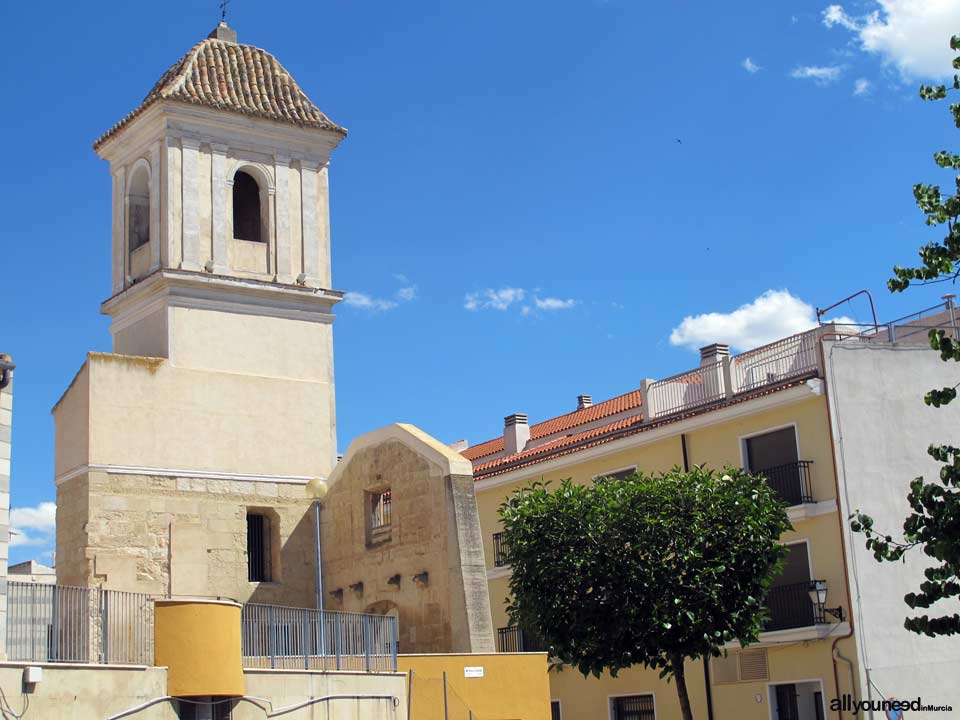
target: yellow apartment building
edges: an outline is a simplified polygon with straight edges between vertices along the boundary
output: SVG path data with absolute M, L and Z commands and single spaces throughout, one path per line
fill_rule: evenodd
M 844 696 L 877 698 L 879 692 L 862 663 L 851 616 L 863 617 L 863 599 L 851 600 L 849 547 L 863 544 L 862 538 L 846 539 L 849 498 L 839 503 L 837 464 L 842 440 L 838 414 L 831 404 L 831 372 L 836 358 L 869 358 L 870 364 L 846 373 L 870 386 L 909 356 L 891 354 L 908 349 L 926 370 L 915 367 L 919 380 L 889 391 L 887 411 L 895 414 L 897 403 L 919 402 L 926 373 L 940 361 L 923 344 L 926 334 L 913 333 L 911 342 L 895 342 L 894 326 L 858 333 L 839 327 L 817 328 L 732 357 L 724 344 L 702 348 L 700 367 L 660 381 L 644 380 L 639 388 L 599 403 L 582 394 L 572 412 L 531 425 L 523 413 L 506 416 L 502 436 L 466 448 L 462 453 L 473 463 L 493 617 L 500 652 L 543 650 L 535 637 L 509 625 L 506 609 L 511 569 L 503 562 L 498 507 L 508 495 L 534 480 L 588 483 L 599 477 L 668 470 L 674 466 L 743 467 L 766 476 L 787 506 L 793 529 L 781 537 L 788 550 L 785 567 L 767 596 L 770 618 L 758 643 L 744 649 L 733 643 L 726 658 L 687 663 L 687 682 L 695 717 L 721 720 L 820 720 L 825 717 L 853 717 L 846 711 L 831 710 L 831 701 Z M 585 678 L 573 667 L 550 672 L 554 719 L 667 720 L 681 717 L 675 686 L 659 679 L 657 672 L 638 667 L 613 677 Z M 843 422 L 867 435 L 883 415 L 862 416 L 859 400 L 846 406 Z M 891 624 L 885 632 L 904 648 L 916 647 L 917 637 L 905 638 L 902 628 Z M 905 486 L 890 486 L 882 492 L 904 504 Z M 854 501 L 866 507 L 882 487 L 875 485 Z M 916 676 L 924 675 L 922 653 L 906 663 Z M 951 301 L 933 324 L 953 318 Z M 892 450 L 903 444 L 896 434 L 887 443 Z M 912 459 L 925 448 L 902 450 Z M 906 607 L 892 608 L 901 623 Z M 911 688 L 896 688 L 913 697 Z

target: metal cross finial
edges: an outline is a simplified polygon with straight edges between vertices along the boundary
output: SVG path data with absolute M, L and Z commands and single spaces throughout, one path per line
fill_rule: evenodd
M 221 20 L 225 22 L 227 11 L 227 7 L 229 3 L 229 0 L 221 0 L 220 2 L 221 16 Z

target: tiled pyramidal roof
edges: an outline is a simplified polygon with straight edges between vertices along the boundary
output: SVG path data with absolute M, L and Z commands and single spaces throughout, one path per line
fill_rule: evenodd
M 213 34 L 196 45 L 164 74 L 136 109 L 131 112 L 95 142 L 94 149 L 101 145 L 154 103 L 161 100 L 178 101 L 277 121 L 300 126 L 330 130 L 345 137 L 347 131 L 333 122 L 309 99 L 290 74 L 273 55 L 263 49 L 222 39 L 222 25 Z

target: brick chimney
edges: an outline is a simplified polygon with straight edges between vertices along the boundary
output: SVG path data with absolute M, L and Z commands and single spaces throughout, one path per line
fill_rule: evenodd
M 577 398 L 577 410 L 581 410 L 588 407 L 592 406 L 592 395 L 579 395 Z
M 527 414 L 515 413 L 504 418 L 504 446 L 507 454 L 511 455 L 524 449 L 530 438 L 530 431 Z

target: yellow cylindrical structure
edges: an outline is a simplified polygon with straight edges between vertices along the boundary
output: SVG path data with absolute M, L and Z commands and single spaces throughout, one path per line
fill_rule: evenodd
M 241 605 L 232 602 L 195 599 L 178 600 L 157 600 L 155 604 L 155 665 L 168 667 L 168 695 L 181 697 L 204 696 L 240 696 L 244 695 L 241 638 Z

